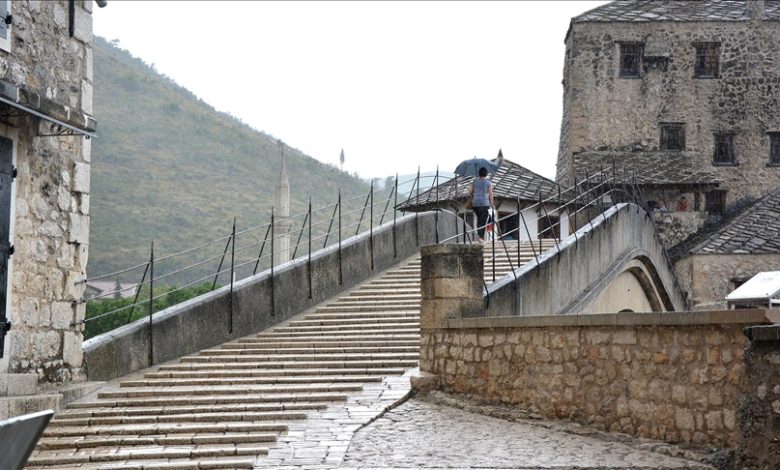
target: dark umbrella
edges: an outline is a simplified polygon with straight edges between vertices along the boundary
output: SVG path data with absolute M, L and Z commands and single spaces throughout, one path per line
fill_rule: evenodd
M 485 167 L 489 173 L 493 173 L 498 169 L 499 165 L 490 160 L 474 157 L 474 158 L 465 160 L 458 165 L 455 170 L 455 174 L 462 176 L 477 176 L 480 168 Z

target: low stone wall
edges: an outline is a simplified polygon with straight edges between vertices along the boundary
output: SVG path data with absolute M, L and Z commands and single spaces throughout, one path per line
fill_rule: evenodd
M 749 342 L 742 330 L 747 326 L 768 322 L 764 310 L 736 311 L 650 314 L 617 314 L 459 319 L 446 320 L 441 329 L 427 329 L 422 331 L 421 370 L 437 375 L 440 389 L 450 392 L 468 394 L 489 401 L 514 404 L 547 417 L 568 419 L 608 431 L 619 432 L 676 443 L 735 447 L 739 441 L 737 415 L 741 398 L 746 395 L 747 375 L 743 354 Z
M 395 231 L 395 253 L 392 221 L 373 230 L 373 269 L 371 269 L 371 255 L 369 234 L 365 233 L 343 241 L 341 251 L 342 283 L 339 283 L 339 251 L 336 245 L 313 253 L 311 263 L 313 293 L 309 299 L 307 259 L 294 260 L 276 268 L 272 279 L 269 270 L 235 283 L 233 297 L 233 331 L 227 330 L 230 314 L 230 288 L 225 287 L 154 314 L 151 338 L 155 363 L 160 363 L 234 339 L 254 333 L 279 323 L 325 300 L 351 288 L 377 273 L 394 265 L 417 252 L 420 245 L 434 243 L 436 236 L 436 226 L 434 212 L 405 216 L 397 220 Z M 150 338 L 148 317 L 84 342 L 85 361 L 89 380 L 109 380 L 150 366 L 149 350 Z M 455 235 L 456 218 L 450 214 L 439 214 L 438 227 L 440 239 Z
M 737 413 L 737 420 L 743 437 L 737 457 L 735 468 L 746 469 L 780 469 L 780 325 L 771 325 L 746 328 L 746 335 L 752 340 L 746 354 L 747 362 L 747 393 L 740 401 Z

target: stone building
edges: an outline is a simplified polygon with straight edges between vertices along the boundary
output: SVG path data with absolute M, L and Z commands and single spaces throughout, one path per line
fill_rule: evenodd
M 751 204 L 780 187 L 780 17 L 780 0 L 749 0 L 655 1 L 617 0 L 573 18 L 565 40 L 563 114 L 556 179 L 563 186 L 569 186 L 584 173 L 600 166 L 614 165 L 640 187 L 668 248 L 716 231 Z M 729 281 L 717 282 L 720 287 L 703 298 L 694 290 L 690 269 L 680 279 L 696 303 L 697 298 L 712 306 L 729 292 Z M 746 245 L 739 278 L 767 269 L 764 263 L 750 254 L 767 255 Z M 692 254 L 686 250 L 676 250 L 683 258 Z
M 93 87 L 92 50 L 92 1 L 65 1 L 2 0 L 0 4 L 0 247 L 2 266 L 0 278 L 0 324 L 3 328 L 0 352 L 0 419 L 42 408 L 58 407 L 58 394 L 38 394 L 37 384 L 83 381 L 82 358 L 82 326 L 78 323 L 85 316 L 84 305 L 73 302 L 82 297 L 88 249 L 90 193 L 90 141 L 97 125 L 92 116 Z

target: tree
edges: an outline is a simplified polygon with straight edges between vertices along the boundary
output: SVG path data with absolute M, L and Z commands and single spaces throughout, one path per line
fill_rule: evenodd
M 343 148 L 341 149 L 340 158 L 341 169 L 343 172 L 343 166 L 345 161 L 345 157 Z

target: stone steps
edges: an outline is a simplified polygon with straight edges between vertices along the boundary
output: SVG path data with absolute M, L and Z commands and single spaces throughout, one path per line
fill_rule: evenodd
M 181 414 L 161 415 L 112 416 L 80 418 L 70 417 L 59 417 L 51 421 L 50 427 L 83 426 L 94 426 L 128 424 L 175 423 L 220 422 L 233 422 L 237 421 L 248 422 L 286 420 L 296 420 L 305 419 L 307 415 L 303 412 L 280 412 L 205 412 Z
M 227 457 L 264 455 L 268 453 L 268 448 L 264 446 L 258 446 L 250 444 L 223 444 L 212 446 L 184 446 L 178 445 L 174 448 L 161 448 L 157 446 L 145 446 L 127 448 L 123 447 L 104 449 L 98 448 L 89 453 L 77 452 L 63 456 L 61 452 L 53 451 L 42 451 L 28 461 L 28 466 L 44 466 L 54 463 L 63 463 L 76 464 L 102 462 L 125 462 L 129 460 L 139 460 L 198 459 L 208 457 Z M 221 468 L 236 468 L 231 465 Z M 212 467 L 202 467 L 198 468 L 214 468 Z M 182 468 L 173 466 L 171 468 Z
M 337 368 L 303 369 L 242 369 L 232 370 L 228 369 L 201 371 L 197 370 L 177 371 L 162 371 L 145 373 L 144 378 L 154 379 L 159 378 L 175 378 L 179 379 L 202 378 L 232 378 L 275 377 L 319 376 L 330 377 L 342 375 L 356 375 L 361 374 L 365 376 L 384 375 L 399 375 L 405 373 L 403 368 L 376 368 L 357 368 L 341 369 Z
M 267 368 L 290 369 L 301 368 L 303 369 L 315 367 L 327 368 L 328 367 L 345 369 L 354 368 L 361 369 L 371 367 L 390 367 L 394 368 L 401 367 L 407 368 L 416 367 L 416 359 L 414 360 L 383 360 L 385 361 L 373 360 L 336 361 L 316 362 L 286 362 L 282 363 L 264 362 L 237 362 L 228 364 L 203 362 L 199 363 L 186 363 L 165 366 L 165 368 L 160 370 L 170 371 L 185 370 L 217 370 L 229 368 L 232 369 L 250 369 Z
M 292 347 L 283 349 L 259 347 L 257 344 L 243 344 L 239 345 L 223 345 L 224 349 L 218 350 L 209 350 L 199 353 L 202 355 L 245 354 L 277 354 L 281 355 L 296 354 L 303 354 L 319 352 L 322 353 L 379 353 L 402 352 L 411 352 L 418 351 L 418 346 L 413 344 L 397 346 L 378 346 L 372 347 L 366 346 L 348 347 L 323 347 L 319 348 L 313 347 Z
M 137 378 L 122 381 L 113 389 L 99 392 L 93 401 L 73 403 L 51 422 L 28 464 L 29 468 L 146 469 L 250 468 L 274 447 L 280 435 L 289 441 L 288 424 L 305 422 L 310 413 L 331 413 L 327 407 L 346 403 L 349 397 L 418 365 L 419 347 L 420 259 L 415 258 L 348 293 L 280 326 L 183 357 L 178 362 L 161 365 Z M 496 273 L 509 270 L 509 263 L 501 261 L 497 250 Z M 348 415 L 375 414 L 382 411 L 350 409 Z M 492 261 L 486 257 L 490 270 L 485 279 L 492 277 Z
M 300 384 L 307 383 L 361 383 L 382 382 L 382 376 L 340 376 L 338 377 L 300 377 L 300 380 L 282 380 L 275 378 L 254 378 L 250 377 L 218 378 L 194 378 L 186 379 L 180 378 L 139 380 L 124 382 L 121 385 L 122 388 L 145 387 L 200 386 L 225 385 L 259 385 L 285 383 Z
M 253 395 L 231 396 L 175 397 L 144 399 L 106 400 L 99 403 L 100 407 L 148 407 L 177 406 L 187 406 L 194 405 L 203 406 L 237 404 L 243 404 L 247 402 L 259 403 L 300 402 L 313 402 L 317 401 L 328 402 L 346 401 L 347 394 L 331 393 L 312 393 L 301 396 L 285 394 L 286 395 Z M 95 403 L 72 403 L 71 408 L 95 408 Z
M 244 433 L 222 434 L 217 433 L 213 434 L 203 434 L 191 437 L 181 436 L 157 436 L 137 437 L 117 436 L 113 437 L 103 436 L 99 438 L 85 439 L 80 437 L 75 439 L 65 438 L 54 440 L 42 440 L 38 447 L 43 450 L 52 450 L 73 448 L 77 450 L 90 448 L 107 447 L 152 446 L 168 446 L 222 444 L 252 444 L 274 442 L 277 438 L 277 433 Z
M 303 402 L 299 403 L 286 403 L 238 404 L 191 406 L 169 406 L 142 408 L 103 408 L 99 403 L 95 403 L 95 408 L 88 408 L 68 409 L 57 415 L 57 418 L 62 417 L 66 419 L 77 418 L 106 417 L 126 416 L 130 417 L 134 416 L 192 414 L 210 412 L 216 413 L 221 412 L 268 412 L 291 411 L 303 411 L 320 410 L 326 408 L 327 404 L 323 402 Z

